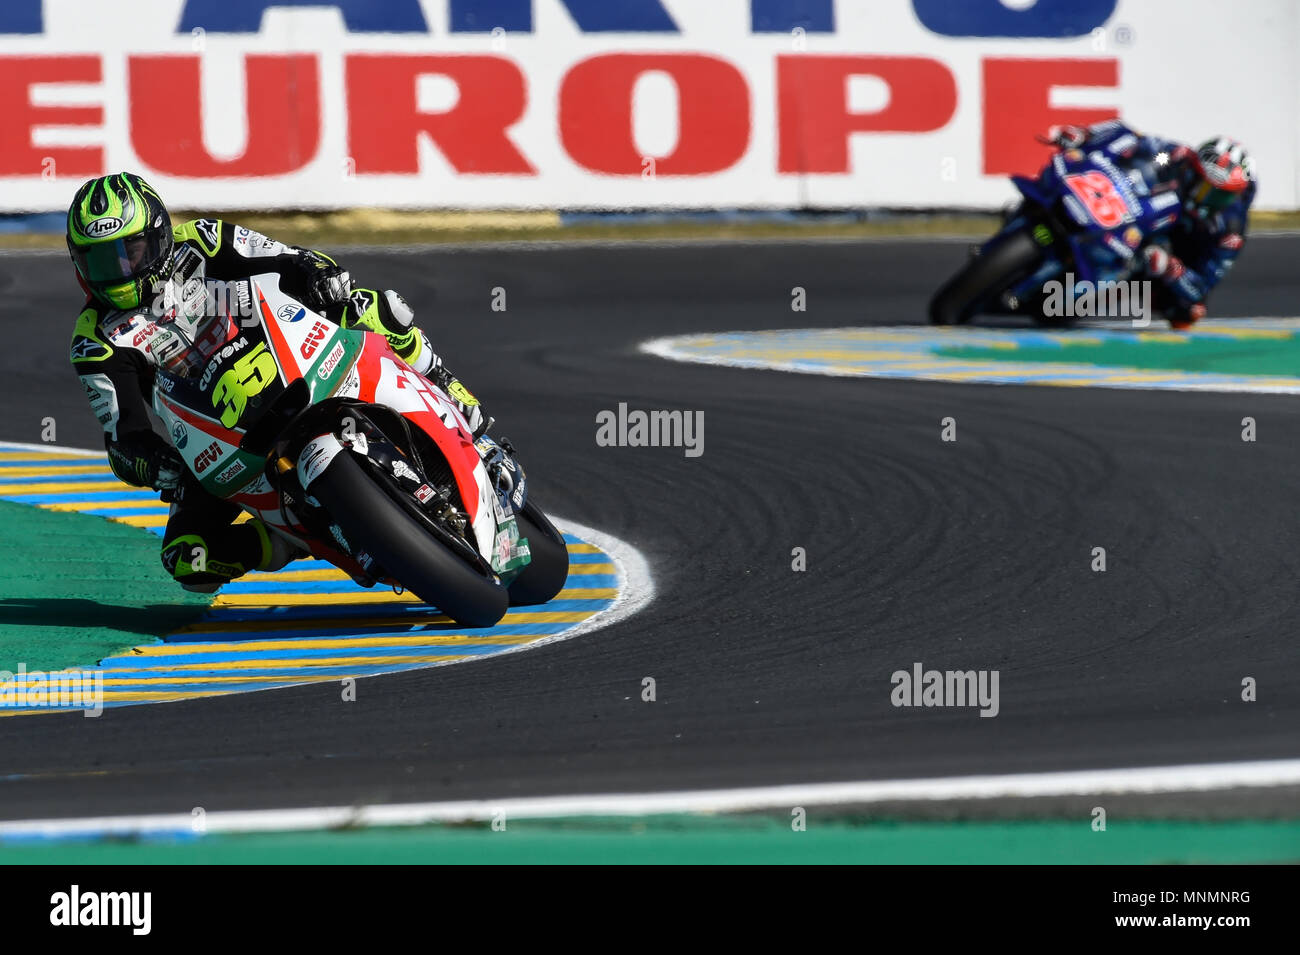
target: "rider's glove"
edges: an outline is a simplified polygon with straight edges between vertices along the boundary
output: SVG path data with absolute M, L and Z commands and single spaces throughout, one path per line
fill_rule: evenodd
M 147 483 L 156 490 L 171 490 L 176 488 L 185 472 L 185 465 L 179 454 L 172 447 L 160 447 L 148 456 L 147 473 Z
M 1184 267 L 1181 260 L 1169 253 L 1166 249 L 1159 245 L 1150 245 L 1143 249 L 1143 263 L 1146 274 L 1154 278 L 1169 279 L 1176 279 L 1183 273 Z
M 1087 138 L 1088 133 L 1085 128 L 1075 125 L 1054 125 L 1049 128 L 1047 136 L 1048 141 L 1063 148 L 1078 148 Z
M 146 486 L 162 491 L 172 490 L 177 487 L 184 472 L 184 462 L 176 451 L 159 438 L 154 446 L 151 433 L 147 442 L 129 440 L 110 443 L 108 451 L 113 470 L 121 479 L 137 486 Z
M 327 256 L 310 250 L 298 250 L 298 267 L 303 271 L 306 290 L 302 302 L 313 310 L 320 312 L 331 306 L 346 301 L 351 291 L 350 274 Z

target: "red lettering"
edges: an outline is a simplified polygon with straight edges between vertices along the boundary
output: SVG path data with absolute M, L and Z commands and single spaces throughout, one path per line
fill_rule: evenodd
M 233 159 L 215 159 L 204 146 L 202 98 L 200 88 L 200 58 L 196 55 L 168 55 L 130 56 L 128 60 L 131 138 L 136 153 L 147 166 L 169 175 L 192 178 L 253 177 L 283 175 L 303 168 L 315 157 L 320 141 L 320 104 L 316 57 L 308 54 L 283 55 L 249 54 L 245 56 L 247 143 L 244 153 Z
M 217 442 L 213 442 L 193 460 L 195 474 L 201 474 L 212 464 L 221 458 L 221 451 L 220 446 Z
M 135 333 L 132 342 L 132 347 L 138 347 L 152 337 L 155 333 L 157 329 L 156 323 L 150 321 L 146 326 L 139 331 Z M 144 350 L 147 352 L 151 350 L 151 346 L 147 345 Z
M 300 353 L 304 359 L 310 359 L 318 349 L 319 345 L 325 338 L 329 330 L 328 326 L 321 322 L 315 322 L 312 329 L 302 343 L 300 349 Z
M 779 128 L 778 170 L 782 173 L 849 173 L 849 135 L 862 132 L 928 132 L 942 127 L 953 117 L 957 103 L 956 79 L 943 63 L 927 57 L 851 55 L 817 56 L 798 54 L 777 57 L 777 85 Z M 848 99 L 849 79 L 854 76 L 874 76 L 886 84 L 889 94 L 887 104 L 877 112 L 850 112 Z
M 32 105 L 32 86 L 49 83 L 98 83 L 103 81 L 99 56 L 2 56 L 0 60 L 0 101 L 5 104 L 4 120 L 0 125 L 0 176 L 59 175 L 91 176 L 102 171 L 104 162 L 102 146 L 34 146 L 33 131 L 39 126 L 103 126 L 102 106 Z
M 427 134 L 459 174 L 535 174 L 535 170 L 506 134 L 523 114 L 527 100 L 524 76 L 514 63 L 502 57 L 478 55 L 443 56 L 374 54 L 353 54 L 346 58 L 346 78 L 349 118 L 349 150 L 358 174 L 419 174 L 418 138 Z M 418 110 L 417 80 L 426 74 L 448 76 L 458 87 L 459 99 L 452 108 L 435 114 Z
M 571 157 L 586 169 L 610 175 L 640 175 L 645 157 L 635 144 L 632 95 L 639 76 L 656 70 L 670 75 L 677 87 L 678 141 L 670 155 L 655 158 L 655 175 L 671 176 L 705 175 L 725 170 L 740 160 L 748 149 L 751 130 L 749 91 L 745 78 L 733 65 L 716 57 L 699 54 L 607 54 L 580 61 L 564 76 L 559 95 L 559 124 L 562 143 Z
M 1044 135 L 1051 125 L 1087 125 L 1117 117 L 1117 111 L 1110 108 L 1054 108 L 1049 104 L 1053 87 L 1116 87 L 1118 83 L 1118 61 L 1114 59 L 1041 59 L 993 58 L 983 62 L 983 174 L 993 176 L 1035 173 L 1048 161 L 1053 148 L 1037 142 L 1035 137 Z

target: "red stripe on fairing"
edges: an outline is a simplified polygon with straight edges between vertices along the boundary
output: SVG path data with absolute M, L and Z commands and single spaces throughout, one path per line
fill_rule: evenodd
M 259 286 L 254 283 L 256 289 L 268 336 L 276 355 L 282 382 L 287 385 L 290 381 L 302 376 L 300 366 L 290 346 L 279 327 Z M 289 379 L 285 368 L 298 369 L 298 375 L 293 379 Z
M 170 412 L 189 424 L 193 425 L 210 436 L 218 439 L 228 444 L 238 447 L 242 439 L 242 434 L 228 429 L 216 421 L 199 415 L 173 402 L 165 396 L 159 395 L 160 399 Z
M 480 490 L 474 474 L 481 458 L 468 433 L 463 428 L 449 429 L 433 410 L 426 408 L 418 411 L 402 411 L 398 412 L 432 438 L 450 466 L 463 502 L 471 522 L 478 518 Z M 356 362 L 362 383 L 360 400 L 377 403 L 376 393 L 382 374 L 380 359 L 387 357 L 416 377 L 431 391 L 438 387 L 413 369 L 393 351 L 385 336 L 367 331 L 363 351 Z

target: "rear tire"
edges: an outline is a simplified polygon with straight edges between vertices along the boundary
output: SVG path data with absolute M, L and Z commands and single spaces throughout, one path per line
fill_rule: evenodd
M 522 512 L 516 514 L 520 535 L 528 539 L 531 556 L 530 564 L 508 585 L 510 606 L 520 606 L 542 604 L 550 601 L 564 588 L 568 575 L 569 563 L 567 546 L 562 536 L 540 509 L 527 500 Z
M 496 624 L 505 614 L 508 604 L 507 588 L 481 574 L 439 542 L 360 466 L 349 451 L 338 454 L 319 478 L 310 485 L 310 493 L 325 506 L 334 522 L 341 528 L 354 553 L 364 548 L 385 573 L 427 603 L 431 604 L 458 623 L 468 627 L 487 627 Z
M 1018 232 L 1010 235 L 1002 242 L 971 260 L 954 276 L 937 291 L 929 304 L 929 320 L 932 325 L 954 325 L 967 323 L 986 302 L 991 295 L 1001 292 L 1032 271 L 1041 259 L 1041 250 L 1028 233 Z

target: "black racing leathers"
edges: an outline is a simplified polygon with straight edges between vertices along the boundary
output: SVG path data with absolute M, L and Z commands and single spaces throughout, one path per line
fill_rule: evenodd
M 124 483 L 163 490 L 172 507 L 161 551 L 163 566 L 187 589 L 209 590 L 254 568 L 266 568 L 272 557 L 272 541 L 261 521 L 233 524 L 240 508 L 207 494 L 190 476 L 181 455 L 185 451 L 154 431 L 149 409 L 155 373 L 173 329 L 157 320 L 153 301 L 127 311 L 107 307 L 89 298 L 77 320 L 71 346 L 71 359 L 103 428 L 111 469 Z M 211 219 L 190 221 L 174 229 L 177 260 L 194 265 L 194 253 L 201 257 L 209 294 L 217 294 L 218 282 L 232 283 L 259 273 L 275 272 L 287 293 L 318 309 L 341 307 L 338 297 L 346 303 L 347 277 L 328 256 L 279 243 L 248 229 Z
M 76 322 L 69 355 L 104 431 L 111 468 L 122 481 L 135 486 L 159 487 L 167 484 L 168 465 L 176 463 L 169 443 L 154 431 L 148 408 L 156 365 L 152 343 L 168 331 L 155 321 L 151 302 L 129 311 L 115 309 L 89 298 Z M 305 302 L 317 296 L 322 272 L 338 271 L 333 260 L 322 254 L 282 244 L 251 230 L 210 218 L 187 222 L 173 229 L 177 248 L 189 247 L 204 257 L 207 281 L 231 282 L 269 271 L 279 274 L 283 290 Z

